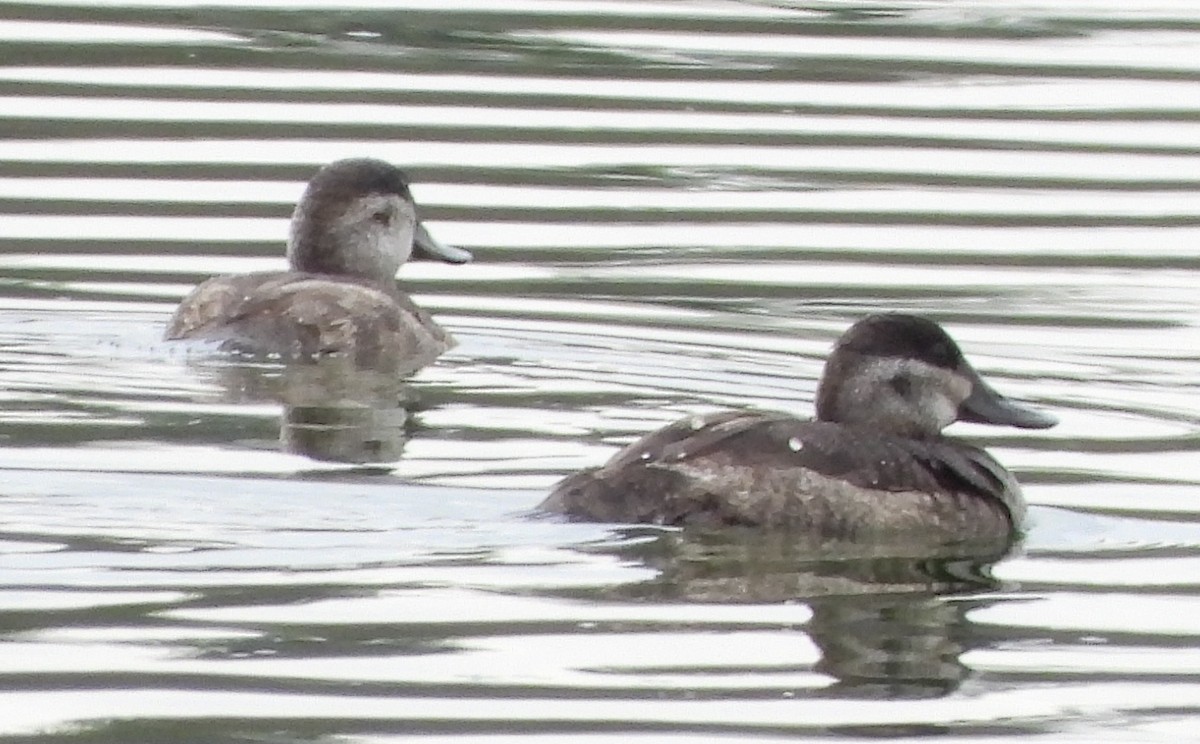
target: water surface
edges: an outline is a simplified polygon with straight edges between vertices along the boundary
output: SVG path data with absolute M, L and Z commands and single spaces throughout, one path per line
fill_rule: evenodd
M 1200 721 L 1200 478 L 1196 471 L 1200 330 L 1200 11 L 1192 1 L 1120 2 L 538 2 L 185 2 L 0 3 L 0 620 L 0 740 L 19 742 L 402 741 L 419 735 L 470 741 L 912 740 L 1183 741 Z M 762 534 L 687 535 L 640 526 L 566 524 L 529 515 L 555 480 L 678 416 L 736 405 L 809 414 L 820 366 L 834 338 L 859 316 L 879 309 L 921 312 L 944 323 L 996 388 L 1058 414 L 1058 428 L 1032 432 L 959 425 L 954 433 L 989 447 L 1024 483 L 1033 518 L 1023 542 L 1007 555 L 815 555 Z M 365 154 L 405 166 L 432 232 L 477 254 L 471 265 L 412 264 L 402 281 L 459 338 L 459 346 L 408 380 L 241 360 L 159 341 L 171 309 L 191 286 L 211 274 L 280 268 L 289 210 L 319 164 Z M 315 424 L 344 432 L 334 440 L 311 435 Z M 365 466 L 339 462 L 369 446 Z

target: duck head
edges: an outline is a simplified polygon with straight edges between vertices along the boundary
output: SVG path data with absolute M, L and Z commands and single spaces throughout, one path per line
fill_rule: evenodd
M 363 158 L 337 161 L 321 168 L 309 183 L 293 214 L 287 252 L 293 270 L 315 273 L 354 276 L 389 282 L 403 263 L 413 258 L 429 258 L 454 263 L 465 263 L 473 258 L 468 251 L 437 242 L 419 221 L 407 176 L 399 169 L 383 161 Z
M 1047 428 L 1057 423 L 1056 418 L 1006 399 L 985 382 L 964 357 L 956 342 L 935 322 L 916 316 L 901 314 L 872 315 L 854 324 L 839 338 L 827 362 L 817 392 L 817 417 L 821 420 L 874 429 L 881 433 L 914 438 L 932 438 L 956 420 L 1029 428 Z

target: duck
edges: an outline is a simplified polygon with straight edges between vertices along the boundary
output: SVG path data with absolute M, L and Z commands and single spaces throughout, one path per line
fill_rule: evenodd
M 859 320 L 840 336 L 827 359 L 816 391 L 816 418 L 807 420 L 783 413 L 741 410 L 689 416 L 647 435 L 616 453 L 606 464 L 574 473 L 557 484 L 538 510 L 580 521 L 635 523 L 707 528 L 729 526 L 794 530 L 818 541 L 883 541 L 915 538 L 940 544 L 1011 537 L 1019 531 L 1027 509 L 1016 478 L 984 450 L 943 435 L 942 430 L 957 420 L 1040 430 L 1057 424 L 1054 416 L 1005 398 L 982 379 L 947 332 L 933 320 L 910 314 L 880 312 Z
M 308 359 L 341 354 L 369 366 L 386 361 L 433 358 L 455 345 L 453 337 L 396 285 L 395 276 L 401 265 L 411 259 L 434 259 L 458 265 L 473 260 L 470 251 L 438 242 L 420 222 L 407 175 L 389 162 L 368 158 L 350 158 L 324 165 L 313 175 L 292 214 L 286 252 L 289 270 L 218 276 L 202 282 L 181 301 L 163 333 L 166 340 L 199 339 L 219 342 L 219 348 L 249 354 Z

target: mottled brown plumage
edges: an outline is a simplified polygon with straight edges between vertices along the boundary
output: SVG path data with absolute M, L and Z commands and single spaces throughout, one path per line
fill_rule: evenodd
M 394 277 L 400 266 L 413 255 L 460 263 L 470 260 L 469 252 L 439 244 L 420 226 L 405 174 L 389 164 L 365 158 L 330 163 L 315 175 L 294 211 L 287 253 L 291 270 L 215 277 L 202 283 L 180 303 L 165 332 L 166 339 L 201 339 L 221 341 L 221 347 L 253 354 L 306 357 L 334 354 L 348 355 L 368 365 L 420 366 L 454 344 L 449 334 L 397 287 Z
M 886 539 L 915 534 L 939 542 L 1010 534 L 1024 515 L 1024 503 L 1015 479 L 985 451 L 941 436 L 941 429 L 958 418 L 1041 429 L 1054 419 L 1004 400 L 981 380 L 947 334 L 931 321 L 907 315 L 875 315 L 857 323 L 839 340 L 826 366 L 818 392 L 818 420 L 802 420 L 779 413 L 729 412 L 687 418 L 650 434 L 622 450 L 602 467 L 574 474 L 558 484 L 540 508 L 580 519 L 682 525 L 744 525 L 793 528 L 835 539 Z

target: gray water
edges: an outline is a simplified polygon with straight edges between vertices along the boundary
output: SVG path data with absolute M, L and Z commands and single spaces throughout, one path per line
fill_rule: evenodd
M 0 741 L 19 742 L 397 742 L 420 736 L 466 741 L 898 740 L 1200 741 L 1200 497 L 1196 458 L 1200 412 L 1200 6 L 1191 0 L 1136 3 L 1011 0 L 744 2 L 590 0 L 190 3 L 0 3 Z M 881 309 L 920 312 L 942 321 L 996 388 L 1059 415 L 1059 427 L 1038 433 L 957 424 L 953 433 L 988 447 L 1024 484 L 1033 517 L 1023 542 L 1006 556 L 812 556 L 762 534 L 690 535 L 644 527 L 561 523 L 529 515 L 555 480 L 680 415 L 733 406 L 809 413 L 820 365 L 834 338 L 860 315 Z M 402 281 L 459 338 L 459 346 L 405 382 L 348 370 L 247 362 L 158 340 L 172 308 L 190 287 L 210 274 L 280 268 L 290 206 L 320 163 L 367 154 L 405 166 L 432 233 L 477 254 L 470 266 L 410 264 Z M 345 464 L 367 438 L 382 465 Z M 345 435 L 313 436 L 312 418 Z

